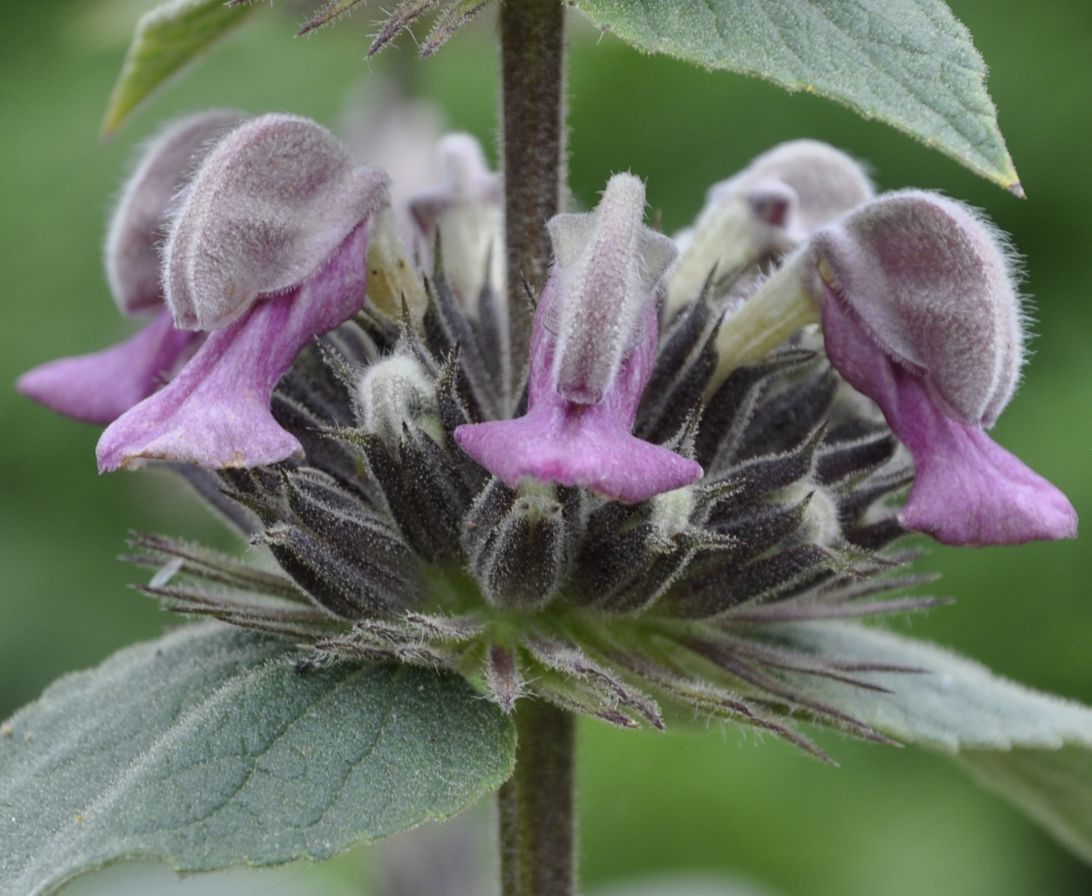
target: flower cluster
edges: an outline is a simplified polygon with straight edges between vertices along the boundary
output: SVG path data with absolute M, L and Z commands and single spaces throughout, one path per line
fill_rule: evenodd
M 109 282 L 122 311 L 155 315 L 138 336 L 103 353 L 48 363 L 20 379 L 21 391 L 62 413 L 107 425 L 97 448 L 101 471 L 166 460 L 251 539 L 254 554 L 243 560 L 163 537 L 138 537 L 136 559 L 158 570 L 147 590 L 180 612 L 204 614 L 311 645 L 310 664 L 350 656 L 456 668 L 506 710 L 527 695 L 622 725 L 664 725 L 659 700 L 776 732 L 816 752 L 784 717 L 789 712 L 877 740 L 883 736 L 795 687 L 787 672 L 870 685 L 854 676 L 871 668 L 785 646 L 777 632 L 785 622 L 904 612 L 936 601 L 887 593 L 914 580 L 895 572 L 912 554 L 896 544 L 909 529 L 951 544 L 997 544 L 1073 536 L 1077 518 L 1065 497 L 985 434 L 1013 395 L 1023 358 L 1023 320 L 1004 243 L 977 215 L 952 200 L 916 190 L 879 196 L 852 158 L 812 140 L 784 144 L 712 190 L 693 227 L 672 239 L 645 226 L 645 185 L 629 173 L 611 177 L 594 211 L 560 214 L 548 223 L 554 263 L 535 310 L 529 359 L 511 352 L 502 245 L 501 185 L 472 137 L 452 134 L 438 144 L 444 180 L 391 209 L 386 175 L 354 164 L 348 150 L 317 124 L 295 117 L 214 112 L 181 121 L 151 143 L 114 213 L 105 255 Z

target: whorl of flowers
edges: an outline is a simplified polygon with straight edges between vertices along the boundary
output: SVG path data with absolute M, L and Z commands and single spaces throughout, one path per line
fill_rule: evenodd
M 512 357 L 503 269 L 501 188 L 474 139 L 458 134 L 440 142 L 445 181 L 391 210 L 386 175 L 354 164 L 347 149 L 315 123 L 282 114 L 249 119 L 221 111 L 184 120 L 152 142 L 118 206 L 107 243 L 107 276 L 122 311 L 155 313 L 146 331 L 105 353 L 47 363 L 19 380 L 25 393 L 65 414 L 108 425 L 97 448 L 100 470 L 167 460 L 256 545 L 243 560 L 163 537 L 139 536 L 134 557 L 157 571 L 147 590 L 181 613 L 209 615 L 309 646 L 301 667 L 349 657 L 456 668 L 507 711 L 528 696 L 625 726 L 664 724 L 660 702 L 768 729 L 817 752 L 786 720 L 788 712 L 875 740 L 883 736 L 793 687 L 791 675 L 826 676 L 876 689 L 855 676 L 878 666 L 842 663 L 784 646 L 777 627 L 795 621 L 906 612 L 936 601 L 888 595 L 916 580 L 896 572 L 913 554 L 895 544 L 910 529 L 956 544 L 993 544 L 1073 536 L 1076 518 L 1065 496 L 985 435 L 1015 390 L 1023 355 L 1022 318 L 1003 244 L 980 218 L 955 201 L 915 190 L 878 197 L 854 160 L 812 140 L 782 145 L 712 191 L 694 227 L 674 240 L 645 227 L 645 185 L 631 174 L 612 177 L 594 211 L 561 214 L 549 222 L 554 267 L 536 303 L 530 358 Z

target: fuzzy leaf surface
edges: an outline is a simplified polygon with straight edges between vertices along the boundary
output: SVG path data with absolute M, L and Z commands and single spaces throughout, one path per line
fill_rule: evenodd
M 834 99 L 868 118 L 878 118 L 954 158 L 971 169 L 1022 196 L 1018 178 L 996 120 L 996 111 L 985 87 L 987 69 L 968 32 L 942 0 L 654 0 L 570 0 L 597 25 L 643 51 L 661 53 L 706 67 L 761 77 L 795 92 L 801 90 Z
M 1012 802 L 1085 860 L 1092 863 L 1092 708 L 1030 689 L 993 674 L 986 667 L 936 646 L 859 625 L 840 623 L 807 623 L 776 627 L 776 637 L 840 663 L 887 663 L 927 670 L 919 673 L 862 673 L 861 677 L 890 689 L 888 694 L 857 688 L 830 680 L 791 675 L 793 682 L 807 693 L 900 740 L 959 754 L 956 761 L 979 781 Z
M 1092 708 L 1036 691 L 993 674 L 987 667 L 932 644 L 853 623 L 816 622 L 781 625 L 769 630 L 772 636 L 839 663 L 881 663 L 924 670 L 920 672 L 863 672 L 860 677 L 889 689 L 891 693 L 874 692 L 829 679 L 793 675 L 793 684 L 896 739 L 953 753 L 971 749 L 1008 750 L 1019 747 L 1055 750 L 1069 743 L 1092 749 Z
M 225 6 L 224 0 L 169 0 L 146 13 L 139 19 L 120 74 L 114 86 L 102 127 L 103 135 L 113 134 L 139 103 L 253 12 L 256 6 Z
M 305 673 L 295 671 L 291 646 L 216 623 L 186 626 L 161 639 L 126 648 L 96 668 L 64 677 L 2 727 L 0 746 L 0 892 L 27 896 L 50 893 L 78 874 L 123 859 L 163 860 L 183 872 L 207 871 L 239 864 L 272 865 L 299 859 L 323 860 L 359 841 L 379 838 L 456 812 L 505 781 L 513 766 L 514 734 L 509 720 L 458 677 L 407 667 L 343 664 Z

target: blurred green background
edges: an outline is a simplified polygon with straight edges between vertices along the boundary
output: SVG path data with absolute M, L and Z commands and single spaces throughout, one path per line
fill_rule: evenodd
M 989 213 L 1026 257 L 1026 293 L 1034 298 L 1035 354 L 1021 391 L 995 430 L 996 438 L 1067 492 L 1085 521 L 1092 519 L 1092 288 L 1092 182 L 1088 160 L 1092 134 L 1092 5 L 1086 0 L 954 0 L 953 6 L 993 69 L 989 85 L 1028 197 L 1023 203 L 890 129 L 816 98 L 785 95 L 770 85 L 642 56 L 584 26 L 571 29 L 570 176 L 575 196 L 589 203 L 611 172 L 629 169 L 648 179 L 650 200 L 669 232 L 689 222 L 711 181 L 726 177 L 773 143 L 802 135 L 825 139 L 872 163 L 879 187 L 926 186 L 969 200 Z M 661 735 L 620 733 L 590 723 L 581 729 L 579 802 L 584 881 L 589 889 L 651 870 L 731 871 L 791 896 L 1084 894 L 1092 891 L 1092 874 L 995 797 L 977 790 L 941 756 L 822 738 L 842 768 L 826 768 L 781 745 L 734 731 Z M 361 61 L 372 27 L 370 12 L 307 40 L 291 40 L 297 9 L 264 9 L 201 65 L 142 109 L 111 144 L 99 143 L 98 124 L 141 0 L 4 4 L 0 44 L 0 196 L 0 281 L 8 316 L 0 329 L 0 382 L 43 360 L 102 347 L 127 332 L 108 294 L 99 262 L 105 217 L 137 143 L 171 115 L 209 105 L 300 112 L 337 128 L 349 89 L 392 68 L 410 69 L 417 91 L 440 102 L 451 125 L 491 141 L 495 131 L 496 49 L 491 19 L 465 33 L 432 61 L 415 63 L 409 40 L 373 63 Z M 157 474 L 96 476 L 93 453 L 98 430 L 55 417 L 6 388 L 0 391 L 2 504 L 0 527 L 0 717 L 32 698 L 57 674 L 96 663 L 116 648 L 176 623 L 127 587 L 140 573 L 114 560 L 132 527 L 224 539 L 224 534 L 190 498 Z M 893 625 L 952 646 L 1025 683 L 1092 703 L 1092 554 L 1085 540 L 973 552 L 935 547 L 921 565 L 944 573 L 938 591 L 958 597 L 956 605 Z M 320 875 L 336 875 L 347 893 L 366 856 L 344 859 L 332 872 L 307 872 L 307 892 L 342 892 Z M 280 883 L 265 877 L 239 884 L 238 893 L 280 892 Z

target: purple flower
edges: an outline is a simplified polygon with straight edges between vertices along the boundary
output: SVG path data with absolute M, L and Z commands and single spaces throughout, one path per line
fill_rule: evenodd
M 928 533 L 941 542 L 958 545 L 1011 544 L 1076 535 L 1076 512 L 1061 492 L 985 435 L 1015 392 L 1023 356 L 1022 316 L 1000 237 L 965 206 L 934 194 L 909 190 L 880 197 L 819 230 L 725 326 L 718 348 L 741 364 L 776 337 L 753 338 L 747 334 L 774 320 L 779 338 L 820 315 L 827 356 L 848 383 L 874 401 L 915 461 L 915 481 L 899 519 L 906 528 Z
M 155 459 L 183 461 L 210 467 L 249 466 L 272 463 L 301 453 L 300 442 L 277 424 L 268 409 L 272 390 L 305 344 L 316 335 L 332 329 L 361 309 L 366 287 L 366 244 L 371 216 L 387 203 L 387 177 L 375 169 L 354 167 L 345 148 L 318 124 L 294 116 L 267 115 L 241 125 L 222 139 L 206 157 L 188 187 L 173 218 L 163 260 L 166 300 L 177 325 L 210 332 L 198 352 L 165 388 L 129 410 L 104 432 L 97 449 L 100 472 Z
M 153 320 L 129 339 L 99 352 L 47 362 L 21 375 L 15 384 L 20 392 L 61 414 L 90 423 L 108 424 L 158 389 L 175 370 L 181 360 L 198 338 L 198 334 L 176 330 L 169 313 L 163 308 Z
M 160 387 L 199 340 L 199 334 L 176 331 L 163 307 L 158 246 L 165 234 L 164 219 L 173 197 L 186 183 L 215 140 L 242 120 L 238 112 L 212 111 L 191 116 L 171 125 L 145 147 L 141 160 L 113 212 L 104 254 L 105 267 L 111 290 L 122 314 L 133 315 L 158 312 L 147 326 L 131 338 L 102 352 L 52 361 L 28 371 L 16 381 L 19 391 L 59 413 L 92 423 L 109 423 Z
M 149 459 L 166 459 L 219 468 L 268 464 L 303 454 L 299 441 L 275 422 L 269 408 L 273 388 L 313 335 L 333 329 L 360 309 L 366 286 L 366 224 L 360 224 L 315 276 L 291 291 L 254 304 L 241 320 L 210 334 L 194 357 L 167 386 L 129 411 L 107 428 L 96 446 L 100 472 L 134 465 Z
M 810 287 L 821 306 L 827 355 L 849 383 L 878 403 L 892 429 L 910 451 L 915 463 L 915 481 L 899 519 L 908 528 L 928 533 L 943 543 L 962 545 L 1008 544 L 1076 536 L 1075 509 L 1059 490 L 985 435 L 1016 390 L 1023 354 L 1022 315 L 1004 252 L 996 235 L 963 205 L 933 194 L 909 191 L 885 196 L 818 233 L 808 252 L 816 264 Z
M 557 215 L 548 224 L 556 261 L 538 305 L 532 332 L 528 412 L 518 419 L 460 426 L 454 433 L 463 450 L 513 488 L 524 478 L 586 487 L 614 499 L 633 503 L 694 482 L 703 474 L 698 463 L 630 435 L 638 404 L 652 369 L 658 341 L 657 294 L 664 271 L 676 255 L 672 241 L 642 226 L 646 190 L 640 179 L 624 174 L 612 177 L 594 213 Z

